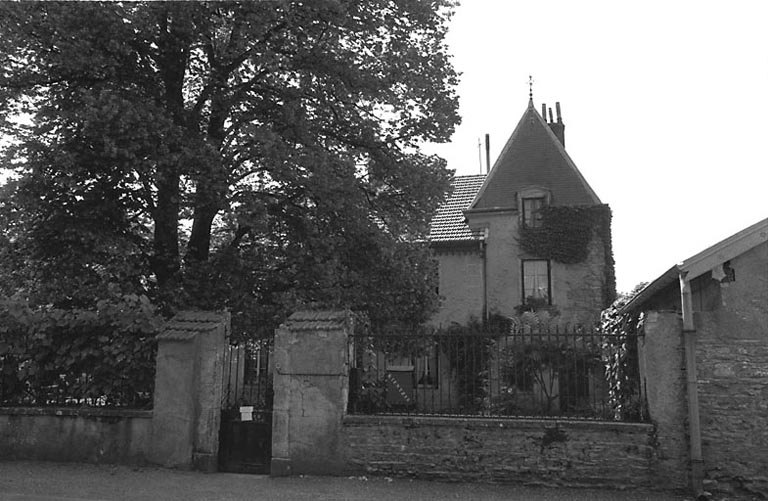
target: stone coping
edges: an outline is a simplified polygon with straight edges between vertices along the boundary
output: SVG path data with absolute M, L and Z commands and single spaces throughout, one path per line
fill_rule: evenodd
M 343 425 L 379 426 L 386 425 L 410 427 L 421 426 L 435 426 L 454 427 L 461 426 L 469 428 L 491 428 L 526 429 L 557 426 L 558 427 L 642 432 L 649 433 L 654 429 L 654 425 L 650 423 L 624 422 L 615 421 L 555 418 L 557 419 L 539 418 L 512 418 L 472 417 L 459 416 L 453 417 L 444 416 L 370 415 L 346 415 L 343 419 Z
M 153 415 L 152 410 L 113 408 L 83 407 L 0 407 L 0 415 L 42 416 L 79 417 L 111 417 L 142 418 L 151 419 Z

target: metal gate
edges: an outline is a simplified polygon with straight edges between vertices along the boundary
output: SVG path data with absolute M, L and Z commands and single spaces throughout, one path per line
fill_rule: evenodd
M 273 395 L 270 362 L 273 344 L 273 338 L 230 342 L 225 362 L 223 395 L 219 444 L 219 470 L 227 472 L 250 473 L 269 474 L 271 452 L 272 411 Z

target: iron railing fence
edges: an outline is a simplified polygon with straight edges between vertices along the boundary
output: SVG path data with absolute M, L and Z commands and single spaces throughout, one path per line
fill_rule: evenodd
M 0 407 L 99 407 L 145 409 L 151 408 L 153 403 L 154 371 L 149 367 L 145 373 L 141 373 L 145 380 L 137 381 L 127 375 L 122 376 L 113 372 L 108 374 L 103 370 L 98 373 L 83 367 L 79 370 L 71 367 L 65 371 L 50 369 L 43 371 L 27 360 L 20 360 L 11 355 L 0 357 Z
M 582 329 L 558 329 L 536 330 L 525 327 L 511 329 L 505 332 L 460 334 L 454 332 L 429 334 L 357 335 L 351 338 L 350 353 L 351 360 L 349 412 L 353 414 L 409 414 L 500 417 L 560 417 L 609 420 L 644 420 L 641 415 L 631 416 L 620 411 L 621 405 L 606 376 L 606 369 L 617 352 L 616 346 L 622 347 L 625 360 L 621 375 L 611 368 L 612 378 L 621 377 L 625 388 L 638 388 L 633 400 L 641 399 L 636 355 L 626 358 L 626 345 L 636 342 Z

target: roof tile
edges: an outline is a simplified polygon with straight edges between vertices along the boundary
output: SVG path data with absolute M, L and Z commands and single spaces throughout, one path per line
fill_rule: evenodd
M 451 186 L 452 190 L 448 198 L 438 209 L 430 224 L 429 242 L 464 241 L 479 240 L 479 232 L 470 230 L 463 213 L 471 204 L 487 175 L 482 175 L 458 176 L 453 179 Z

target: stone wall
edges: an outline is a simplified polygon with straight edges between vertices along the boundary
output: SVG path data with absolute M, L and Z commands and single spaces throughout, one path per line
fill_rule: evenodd
M 350 472 L 453 481 L 479 481 L 626 489 L 638 487 L 663 489 L 671 487 L 658 481 L 660 463 L 653 425 L 643 424 L 580 421 L 473 419 L 422 417 L 347 416 L 344 421 L 344 435 Z
M 681 359 L 679 340 L 667 335 L 680 327 L 676 316 L 665 317 L 650 339 L 657 342 L 645 347 L 646 369 L 659 372 L 664 378 L 650 382 L 650 404 L 662 408 L 652 414 L 660 424 L 578 420 L 462 418 L 423 416 L 372 416 L 347 414 L 349 355 L 348 335 L 352 330 L 348 312 L 296 312 L 276 331 L 275 343 L 272 475 L 321 474 L 366 474 L 454 481 L 478 481 L 627 489 L 684 489 L 686 485 L 686 444 L 680 407 Z M 673 385 L 665 391 L 662 385 Z
M 744 489 L 761 492 L 768 498 L 768 383 L 768 343 L 757 340 L 723 339 L 711 324 L 703 324 L 698 330 L 697 361 L 702 444 L 702 451 L 709 490 L 719 490 Z
M 0 460 L 39 460 L 99 463 L 140 464 L 145 463 L 151 429 L 152 411 L 65 408 L 0 408 Z
M 223 360 L 230 318 L 228 313 L 194 312 L 180 312 L 165 328 L 158 338 L 154 406 L 152 411 L 102 408 L 0 408 L 0 459 L 28 459 L 131 464 L 149 462 L 171 467 L 190 468 L 212 471 L 216 469 L 218 448 L 219 424 L 222 398 Z
M 735 280 L 721 284 L 722 306 L 713 312 L 698 312 L 695 317 L 697 344 L 697 361 L 702 448 L 708 490 L 759 493 L 768 499 L 768 244 L 763 244 L 731 261 L 731 266 L 735 271 Z

